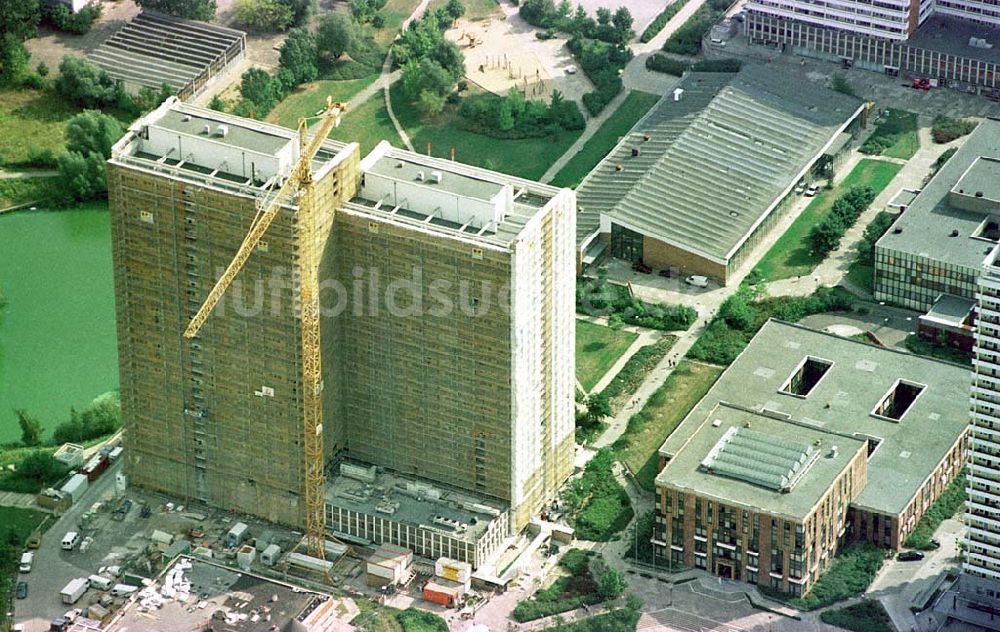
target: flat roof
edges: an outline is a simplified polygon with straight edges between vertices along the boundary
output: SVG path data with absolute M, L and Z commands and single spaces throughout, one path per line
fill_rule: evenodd
M 968 425 L 967 399 L 971 372 L 965 367 L 873 345 L 792 324 L 770 319 L 659 449 L 664 456 L 680 454 L 682 447 L 721 402 L 767 414 L 776 414 L 818 430 L 854 438 L 877 437 L 879 445 L 868 461 L 868 483 L 854 502 L 859 507 L 886 514 L 899 515 L 940 461 L 945 458 Z M 899 380 L 926 386 L 898 422 L 871 413 Z M 806 397 L 785 393 L 781 388 L 808 355 L 832 364 Z M 768 494 L 748 493 L 744 503 L 768 502 Z M 667 467 L 656 480 L 672 484 L 670 471 Z M 797 487 L 789 495 L 800 493 Z
M 564 190 L 534 181 L 395 148 L 383 142 L 363 159 L 361 167 L 365 173 L 372 173 L 412 185 L 420 194 L 420 199 L 413 195 L 397 207 L 380 199 L 363 185 L 343 210 L 362 213 L 380 219 L 431 230 L 450 237 L 460 237 L 485 244 L 507 248 L 514 242 L 528 222 Z M 459 222 L 439 217 L 440 191 L 484 203 L 494 203 L 500 195 L 499 206 L 505 209 L 498 222 L 463 221 Z M 508 205 L 500 194 L 506 190 L 510 191 L 512 201 Z M 441 182 L 436 182 L 433 172 L 441 173 Z
M 893 226 L 877 243 L 877 247 L 927 258 L 944 263 L 978 270 L 996 243 L 974 237 L 988 213 L 965 210 L 951 206 L 949 199 L 949 193 L 981 155 L 1000 159 L 1000 119 L 985 119 L 967 138 L 959 149 L 925 186 L 896 221 Z M 952 237 L 953 231 L 958 231 L 958 236 Z
M 954 192 L 964 195 L 979 197 L 995 202 L 1000 202 L 1000 159 L 986 156 L 981 156 L 975 159 L 953 188 Z
M 657 478 L 657 482 L 691 493 L 715 498 L 724 503 L 752 507 L 766 512 L 803 520 L 814 508 L 836 479 L 848 466 L 859 450 L 864 449 L 865 441 L 831 433 L 821 428 L 770 417 L 720 401 L 704 418 L 697 420 L 677 456 L 670 460 Z M 714 446 L 729 433 L 741 434 L 748 431 L 772 439 L 772 446 L 784 442 L 801 445 L 803 450 L 816 451 L 802 466 L 807 468 L 789 492 L 709 470 L 703 466 Z M 767 459 L 763 449 L 756 447 L 747 467 L 765 468 Z M 835 445 L 838 449 L 834 457 L 832 449 Z
M 312 591 L 213 563 L 199 558 L 181 556 L 165 568 L 153 585 L 142 590 L 137 599 L 127 605 L 123 616 L 107 629 L 111 631 L 140 630 L 155 630 L 159 632 L 184 632 L 214 628 L 235 632 L 268 632 L 273 629 L 284 630 L 293 629 L 293 624 L 330 599 L 329 595 Z M 167 585 L 176 586 L 174 579 L 179 576 L 184 582 L 190 582 L 190 590 L 173 593 Z M 144 600 L 163 603 L 161 607 L 141 607 Z M 220 611 L 227 617 L 222 619 L 214 619 L 215 613 Z
M 240 117 L 184 103 L 175 97 L 170 97 L 155 110 L 132 123 L 127 132 L 114 146 L 109 162 L 223 188 L 229 191 L 254 196 L 266 195 L 265 182 L 237 172 L 250 170 L 246 164 L 238 164 L 232 150 L 244 150 L 261 154 L 278 163 L 280 154 L 290 160 L 298 155 L 296 146 L 284 152 L 298 142 L 298 132 L 277 125 Z M 158 149 L 145 138 L 145 128 L 165 130 L 162 134 L 176 133 L 197 137 L 198 141 L 185 143 L 181 136 L 167 153 Z M 314 171 L 335 160 L 350 145 L 326 139 L 313 161 Z M 220 125 L 226 128 L 225 136 L 219 133 Z M 286 174 L 293 167 L 292 162 L 284 170 Z M 182 156 L 174 149 L 184 147 Z M 212 130 L 208 134 L 204 132 L 206 125 Z
M 955 296 L 948 294 L 942 294 L 926 314 L 931 319 L 959 326 L 963 325 L 968 318 L 975 307 L 976 303 L 974 300 Z
M 505 505 L 491 499 L 452 489 L 442 485 L 378 468 L 375 482 L 369 483 L 339 474 L 328 479 L 325 496 L 325 501 L 333 507 L 338 507 L 417 527 L 439 532 L 447 536 L 473 544 L 484 534 L 493 520 L 507 509 Z M 466 525 L 465 530 L 459 531 L 439 522 L 435 522 L 436 516 Z
M 578 245 L 597 230 L 601 215 L 649 236 L 712 259 L 725 260 L 736 250 L 775 202 L 795 184 L 803 170 L 838 140 L 843 127 L 859 113 L 863 101 L 822 87 L 803 91 L 799 84 L 761 65 L 745 64 L 739 73 L 715 73 L 693 72 L 685 74 L 675 89 L 683 91 L 675 101 L 676 91 L 666 95 L 629 134 L 585 179 L 579 188 Z
M 928 18 L 905 43 L 910 46 L 947 53 L 953 55 L 987 61 L 1000 64 L 1000 34 L 995 27 L 945 15 L 936 14 Z M 992 44 L 992 48 L 985 48 L 968 46 L 971 37 L 983 39 Z
M 220 144 L 272 155 L 283 149 L 291 142 L 297 139 L 297 132 L 275 125 L 240 118 L 238 123 L 220 120 L 219 116 L 211 114 L 215 111 L 202 108 L 179 107 L 167 111 L 153 123 L 166 129 L 191 136 L 208 136 L 212 141 Z M 224 125 L 228 128 L 225 137 L 215 133 L 219 125 Z M 211 128 L 211 134 L 207 135 L 203 132 L 207 124 Z

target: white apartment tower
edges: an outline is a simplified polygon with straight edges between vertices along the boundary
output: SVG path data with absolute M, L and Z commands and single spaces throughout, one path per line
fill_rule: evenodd
M 977 304 L 977 325 L 971 400 L 970 462 L 968 468 L 968 495 L 965 515 L 967 526 L 965 559 L 963 565 L 963 596 L 971 600 L 981 600 L 1000 607 L 1000 263 L 996 249 L 986 261 L 978 283 Z

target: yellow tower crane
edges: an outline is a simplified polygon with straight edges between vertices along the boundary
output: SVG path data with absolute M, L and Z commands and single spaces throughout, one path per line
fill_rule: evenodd
M 184 338 L 191 339 L 196 335 L 261 240 L 288 197 L 298 195 L 298 235 L 300 275 L 301 328 L 301 347 L 303 360 L 304 458 L 304 491 L 306 543 L 309 555 L 325 560 L 324 460 L 321 391 L 322 387 L 319 306 L 318 254 L 314 246 L 317 228 L 311 162 L 332 129 L 338 125 L 347 104 L 333 102 L 328 96 L 326 108 L 316 116 L 320 119 L 310 140 L 306 118 L 300 118 L 298 128 L 300 156 L 284 183 L 261 203 L 250 229 L 234 257 L 184 331 Z

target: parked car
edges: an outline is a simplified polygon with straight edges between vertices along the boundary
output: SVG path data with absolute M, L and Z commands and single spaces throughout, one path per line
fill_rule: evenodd
M 932 86 L 929 79 L 925 78 L 921 78 L 919 79 L 914 79 L 911 84 L 912 88 L 922 90 L 930 90 Z
M 577 67 L 572 65 L 568 66 L 565 70 L 566 74 L 571 75 L 573 75 L 577 73 Z
M 795 191 L 796 194 L 801 195 L 805 193 L 806 189 L 807 186 L 805 182 L 800 182 L 796 188 Z
M 816 196 L 819 190 L 819 186 L 815 184 L 811 184 L 806 190 L 804 195 L 807 197 L 812 197 Z
M 652 268 L 645 264 L 641 259 L 635 261 L 632 266 L 632 269 L 637 272 L 644 274 L 652 274 Z
M 66 612 L 63 617 L 67 622 L 72 623 L 76 621 L 83 613 L 83 609 L 77 608 Z
M 706 276 L 696 275 L 692 275 L 685 278 L 685 283 L 697 287 L 704 288 L 708 287 L 708 279 Z
M 897 559 L 900 561 L 919 561 L 924 559 L 924 554 L 919 551 L 915 551 L 911 550 L 902 552 L 897 555 Z
M 28 594 L 28 584 L 23 581 L 17 583 L 16 588 L 16 599 L 23 599 L 27 598 Z
M 144 519 L 149 518 L 151 514 L 151 507 L 147 504 L 143 504 L 140 515 Z

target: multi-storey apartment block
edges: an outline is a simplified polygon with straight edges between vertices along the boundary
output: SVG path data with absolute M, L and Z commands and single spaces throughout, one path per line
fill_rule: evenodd
M 984 265 L 978 284 L 975 352 L 971 400 L 970 453 L 965 521 L 967 526 L 962 577 L 960 583 L 961 604 L 954 602 L 954 614 L 965 620 L 982 625 L 1000 621 L 1000 266 L 996 260 L 998 253 L 994 252 Z
M 461 499 L 462 510 L 431 528 L 439 535 L 451 528 L 456 543 L 471 540 L 463 528 L 475 514 L 492 543 L 523 528 L 571 473 L 574 442 L 574 193 L 476 168 L 393 149 L 384 143 L 362 161 L 356 144 L 325 143 L 313 163 L 320 235 L 315 244 L 322 297 L 323 429 L 329 463 L 339 463 L 345 456 L 395 472 L 428 494 Z M 113 232 L 122 398 L 128 473 L 132 484 L 294 525 L 302 521 L 302 366 L 296 285 L 300 275 L 295 202 L 288 202 L 198 335 L 188 342 L 180 334 L 245 237 L 269 183 L 285 177 L 298 158 L 299 140 L 291 130 L 170 101 L 134 124 L 115 148 L 108 169 Z M 333 528 L 382 542 L 383 536 L 358 525 L 365 503 L 351 505 L 353 523 Z M 469 560 L 486 553 L 472 538 Z
M 968 422 L 963 409 L 953 404 L 964 397 L 969 371 L 961 367 L 773 320 L 768 322 L 661 447 L 663 468 L 657 478 L 658 514 L 653 545 L 666 564 L 676 562 L 796 595 L 806 594 L 831 562 L 839 546 L 855 539 L 894 549 L 901 547 L 923 514 L 964 465 Z

